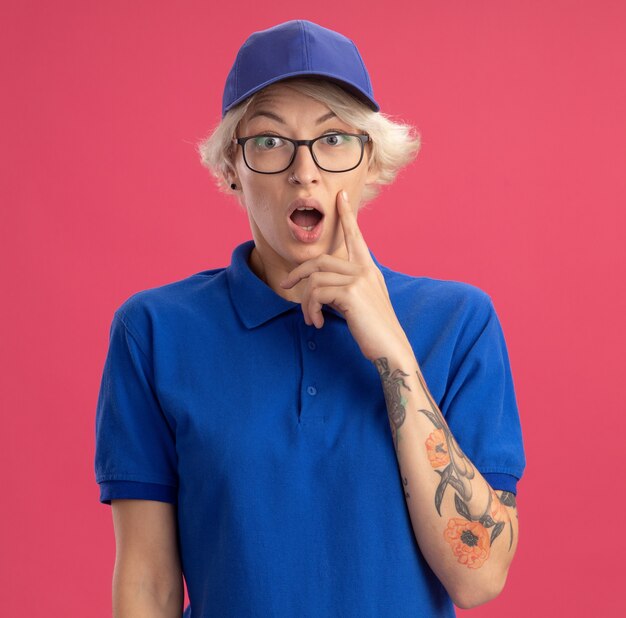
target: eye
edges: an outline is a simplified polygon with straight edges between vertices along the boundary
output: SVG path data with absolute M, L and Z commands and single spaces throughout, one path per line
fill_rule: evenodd
M 353 139 L 352 136 L 340 133 L 334 133 L 323 136 L 322 140 L 321 140 L 324 145 L 333 146 L 340 146 L 350 142 Z
M 259 150 L 271 150 L 276 148 L 282 146 L 284 142 L 280 137 L 271 135 L 262 135 L 254 137 L 253 141 L 255 148 Z

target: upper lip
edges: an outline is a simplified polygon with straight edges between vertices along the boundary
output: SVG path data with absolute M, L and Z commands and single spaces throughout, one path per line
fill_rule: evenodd
M 313 198 L 298 198 L 289 204 L 288 213 L 287 213 L 289 218 L 295 209 L 304 207 L 317 209 L 324 216 L 324 212 L 321 205 L 319 201 Z

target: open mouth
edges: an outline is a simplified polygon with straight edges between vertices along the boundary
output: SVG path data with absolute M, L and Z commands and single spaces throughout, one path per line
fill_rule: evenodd
M 298 226 L 306 231 L 310 231 L 314 229 L 323 217 L 323 213 L 312 207 L 305 207 L 303 208 L 294 210 L 290 216 L 291 220 Z

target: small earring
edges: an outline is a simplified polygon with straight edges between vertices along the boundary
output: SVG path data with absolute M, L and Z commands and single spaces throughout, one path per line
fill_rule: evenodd
M 232 184 L 230 186 L 232 190 L 235 190 L 237 187 L 238 186 L 234 183 L 230 183 Z

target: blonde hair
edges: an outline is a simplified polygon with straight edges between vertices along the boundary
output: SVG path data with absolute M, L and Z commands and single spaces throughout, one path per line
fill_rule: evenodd
M 297 77 L 276 82 L 255 93 L 243 102 L 229 110 L 211 134 L 196 146 L 203 166 L 207 167 L 215 178 L 219 191 L 232 195 L 232 191 L 226 179 L 228 172 L 235 174 L 234 160 L 236 144 L 232 143 L 240 122 L 250 107 L 261 97 L 271 94 L 272 87 L 276 85 L 286 86 L 326 104 L 341 120 L 370 135 L 371 139 L 367 144 L 369 148 L 369 168 L 378 168 L 379 174 L 375 184 L 365 185 L 361 199 L 361 205 L 374 199 L 380 192 L 381 186 L 390 184 L 394 181 L 400 170 L 411 162 L 417 155 L 421 146 L 421 137 L 416 128 L 408 124 L 392 120 L 390 116 L 381 112 L 375 112 L 360 100 L 336 84 L 323 78 L 307 77 Z

